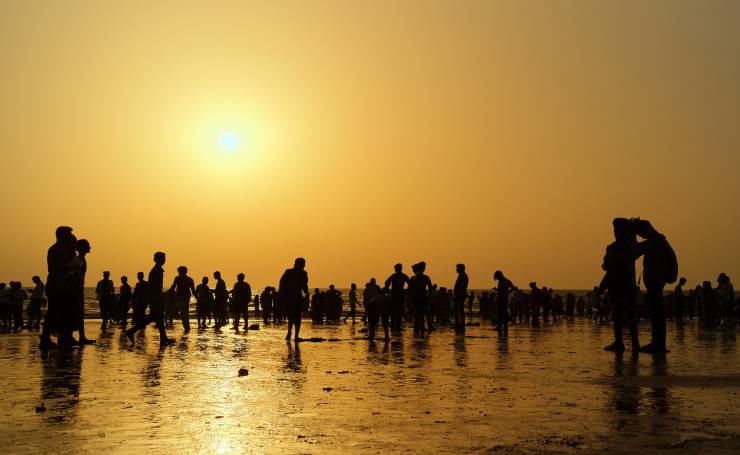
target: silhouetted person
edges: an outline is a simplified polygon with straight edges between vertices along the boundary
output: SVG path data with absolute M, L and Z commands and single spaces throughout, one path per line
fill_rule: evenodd
M 391 295 L 391 330 L 394 332 L 400 332 L 404 313 L 404 309 L 405 293 L 404 288 L 409 282 L 409 278 L 402 270 L 402 264 L 399 263 L 394 265 L 394 272 L 385 282 L 385 288 L 390 289 Z
M 128 276 L 121 276 L 121 285 L 119 289 L 119 315 L 121 319 L 121 322 L 124 328 L 127 326 L 128 320 L 128 313 L 131 307 L 132 293 L 132 289 L 128 282 Z
M 363 303 L 371 300 L 382 291 L 380 287 L 377 283 L 375 278 L 373 276 L 365 286 L 363 290 Z M 362 319 L 363 323 L 367 320 L 366 308 L 365 310 Z
M 237 280 L 231 292 L 232 296 L 234 309 L 233 314 L 233 327 L 238 330 L 240 322 L 240 316 L 244 316 L 244 329 L 248 331 L 248 306 L 252 299 L 250 283 L 245 282 L 245 276 L 242 272 L 237 275 Z
M 22 283 L 14 281 L 11 284 L 10 290 L 8 296 L 10 303 L 10 307 L 14 329 L 17 333 L 23 329 L 23 318 L 22 314 L 25 301 L 28 299 L 28 294 L 22 287 Z
M 78 268 L 73 268 L 73 276 L 75 280 L 75 300 L 76 310 L 79 320 L 77 327 L 79 334 L 79 339 L 78 343 L 82 346 L 95 343 L 95 339 L 90 339 L 86 337 L 85 326 L 84 286 L 85 282 L 87 267 L 87 255 L 91 252 L 91 247 L 89 241 L 85 239 L 81 239 L 76 242 L 77 257 L 76 261 Z
M 98 282 L 96 288 L 96 293 L 99 305 L 100 312 L 102 320 L 101 326 L 101 330 L 106 330 L 111 315 L 114 298 L 114 293 L 115 291 L 113 282 L 110 278 L 110 272 L 104 270 L 103 275 L 103 279 Z
M 531 323 L 533 327 L 539 327 L 540 323 L 539 315 L 540 315 L 540 305 L 542 298 L 541 293 L 542 293 L 541 289 L 537 287 L 537 282 L 530 282 L 529 285 L 530 289 L 529 302 Z
M 323 295 L 322 300 L 327 318 L 327 322 L 331 322 L 337 324 L 341 319 L 344 301 L 341 296 L 341 292 L 335 289 L 335 285 L 330 284 L 328 290 Z
M 372 342 L 375 338 L 378 322 L 382 321 L 384 333 L 384 341 L 387 342 L 390 340 L 389 331 L 389 318 L 390 314 L 391 298 L 388 290 L 382 290 L 379 294 L 375 295 L 370 301 L 365 302 L 365 306 L 367 314 L 368 326 L 368 339 Z
M 292 329 L 295 325 L 295 342 L 299 341 L 299 334 L 301 323 L 301 318 L 302 308 L 309 295 L 308 286 L 308 277 L 305 268 L 305 258 L 297 258 L 294 263 L 294 267 L 285 271 L 280 280 L 279 288 L 278 292 L 280 304 L 283 305 L 288 317 L 288 331 L 285 339 L 290 341 Z
M 504 276 L 502 272 L 499 270 L 494 273 L 493 277 L 498 283 L 496 297 L 498 320 L 498 325 L 496 329 L 499 333 L 508 333 L 508 325 L 509 321 L 508 312 L 508 302 L 509 296 L 513 291 L 514 287 L 512 282 Z
M 454 287 L 454 317 L 455 331 L 458 333 L 464 333 L 465 329 L 465 303 L 468 296 L 468 289 L 469 279 L 467 274 L 465 271 L 465 264 L 456 264 L 456 271 L 458 274 Z
M 227 324 L 228 320 L 227 310 L 228 292 L 225 281 L 223 280 L 219 271 L 215 271 L 213 276 L 216 281 L 214 292 L 214 316 L 217 328 Z
M 676 282 L 678 271 L 678 266 L 675 253 L 663 234 L 661 234 L 646 220 L 637 219 L 633 221 L 635 233 L 645 240 L 639 244 L 640 253 L 644 253 L 643 264 L 643 280 L 647 291 L 646 296 L 652 327 L 650 343 L 639 350 L 642 352 L 664 354 L 668 352 L 666 345 L 666 320 L 663 295 L 665 284 Z
M 56 241 L 49 249 L 47 255 L 48 276 L 46 283 L 46 291 L 48 302 L 48 308 L 45 316 L 43 329 L 40 338 L 40 349 L 47 349 L 55 346 L 50 337 L 53 331 L 59 333 L 58 340 L 60 344 L 70 346 L 76 342 L 72 337 L 72 332 L 78 321 L 75 300 L 75 290 L 70 282 L 70 260 L 76 256 L 75 248 L 77 239 L 72 233 L 72 227 L 61 226 L 56 229 Z
M 468 308 L 468 313 L 471 318 L 473 315 L 473 308 L 475 297 L 475 293 L 473 292 L 472 291 L 468 297 L 468 304 L 467 302 Z
M 357 287 L 356 283 L 351 283 L 351 286 L 349 294 L 349 302 L 350 316 L 353 324 L 355 324 L 356 309 L 358 304 L 357 293 Z M 367 311 L 367 307 L 365 310 Z
M 148 283 L 144 279 L 144 272 L 137 272 L 137 282 L 135 286 L 132 298 L 132 325 L 137 325 L 146 324 L 146 311 L 148 299 L 148 292 L 147 287 Z
M 684 323 L 684 317 L 686 302 L 686 297 L 683 288 L 687 281 L 683 276 L 679 281 L 679 283 L 674 289 L 672 296 L 672 302 L 674 307 L 674 311 L 676 322 L 677 327 L 683 327 Z
M 174 343 L 174 340 L 168 338 L 165 329 L 163 299 L 163 289 L 164 271 L 163 266 L 166 262 L 166 257 L 164 252 L 156 252 L 153 258 L 155 264 L 149 273 L 147 287 L 147 299 L 150 310 L 148 318 L 142 323 L 137 324 L 133 327 L 125 332 L 131 343 L 135 342 L 133 336 L 137 331 L 145 329 L 149 322 L 154 322 L 157 326 L 159 330 L 161 347 Z
M 201 283 L 196 288 L 196 311 L 198 324 L 198 328 L 206 328 L 206 321 L 213 303 L 213 295 L 212 290 L 208 287 L 209 277 L 203 277 Z
M 409 280 L 409 285 L 408 292 L 413 306 L 414 322 L 414 335 L 422 335 L 425 331 L 426 305 L 428 294 L 433 291 L 432 283 L 429 277 L 424 273 L 426 268 L 426 263 L 422 261 L 412 266 L 413 275 Z
M 268 324 L 273 311 L 273 293 L 274 289 L 270 286 L 266 286 L 264 290 L 261 295 L 263 323 Z
M 719 318 L 721 323 L 725 325 L 730 325 L 734 324 L 734 316 L 735 296 L 734 289 L 729 276 L 724 273 L 721 273 L 718 278 L 717 283 L 717 296 L 719 300 Z
M 30 299 L 27 311 L 28 320 L 27 329 L 40 329 L 41 309 L 42 308 L 45 290 L 45 286 L 39 276 L 33 276 L 32 280 L 35 286 L 30 296 Z
M 634 304 L 636 283 L 635 268 L 635 262 L 639 255 L 637 248 L 635 235 L 631 221 L 624 218 L 615 218 L 613 222 L 615 241 L 607 247 L 602 268 L 606 272 L 598 289 L 598 295 L 608 291 L 613 310 L 613 317 L 615 341 L 604 350 L 621 352 L 625 349 L 622 337 L 622 325 L 625 317 L 629 323 L 633 352 L 639 351 L 639 341 Z
M 10 325 L 10 309 L 9 290 L 5 282 L 0 283 L 0 319 L 3 325 L 3 329 L 5 330 L 9 329 Z
M 177 268 L 178 275 L 175 278 L 171 287 L 174 291 L 177 304 L 177 308 L 183 325 L 184 333 L 188 333 L 190 331 L 189 310 L 191 296 L 196 295 L 196 292 L 194 282 L 187 274 L 188 270 L 184 265 Z

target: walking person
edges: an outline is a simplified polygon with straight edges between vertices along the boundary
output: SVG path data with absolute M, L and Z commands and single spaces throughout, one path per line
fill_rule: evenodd
M 178 275 L 176 276 L 170 289 L 175 295 L 177 309 L 179 313 L 182 322 L 184 333 L 189 333 L 190 329 L 189 312 L 190 300 L 192 295 L 197 295 L 193 279 L 187 275 L 188 269 L 184 265 L 177 268 Z
M 57 345 L 51 341 L 51 336 L 54 331 L 58 333 L 57 341 L 63 346 L 70 346 L 76 343 L 72 336 L 73 330 L 78 322 L 78 313 L 75 301 L 75 292 L 69 280 L 71 272 L 70 267 L 70 262 L 76 255 L 75 251 L 77 240 L 72 233 L 72 227 L 60 226 L 55 231 L 56 241 L 49 249 L 47 255 L 48 276 L 46 282 L 46 292 L 48 303 L 48 308 L 45 317 L 39 345 L 40 349 L 45 350 Z
M 175 340 L 168 338 L 165 329 L 163 299 L 163 289 L 164 271 L 163 266 L 166 262 L 166 255 L 162 252 L 156 252 L 153 257 L 154 265 L 149 274 L 146 288 L 147 290 L 147 301 L 150 311 L 148 317 L 141 323 L 136 324 L 135 326 L 125 332 L 131 343 L 134 343 L 134 335 L 137 331 L 144 330 L 149 322 L 153 322 L 158 326 L 160 337 L 160 347 L 164 347 L 168 345 L 173 344 Z

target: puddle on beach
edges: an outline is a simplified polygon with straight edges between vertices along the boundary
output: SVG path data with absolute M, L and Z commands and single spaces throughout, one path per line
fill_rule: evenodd
M 152 328 L 131 347 L 118 328 L 110 329 L 95 345 L 70 351 L 39 352 L 37 333 L 0 334 L 0 366 L 4 392 L 0 398 L 0 439 L 3 453 L 99 453 L 103 451 L 163 453 L 317 453 L 358 452 L 481 453 L 641 451 L 692 452 L 719 452 L 740 450 L 740 365 L 734 331 L 703 331 L 693 321 L 681 332 L 669 329 L 670 354 L 662 361 L 647 355 L 618 355 L 601 351 L 611 337 L 611 328 L 584 320 L 558 322 L 539 329 L 513 326 L 507 338 L 500 338 L 489 324 L 468 328 L 466 337 L 457 337 L 445 328 L 423 339 L 412 339 L 410 331 L 386 344 L 361 340 L 360 325 L 314 326 L 305 322 L 301 335 L 336 341 L 293 344 L 283 341 L 285 326 L 264 326 L 259 330 L 236 334 L 231 330 L 182 333 L 178 326 L 172 332 L 178 343 L 160 351 L 157 332 Z M 98 334 L 98 322 L 87 320 L 87 334 Z M 641 336 L 648 340 L 647 326 L 643 324 Z

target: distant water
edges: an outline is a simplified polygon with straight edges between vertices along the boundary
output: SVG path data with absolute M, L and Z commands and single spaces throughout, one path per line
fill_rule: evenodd
M 95 287 L 85 287 L 85 318 L 92 319 L 100 318 L 100 313 L 95 291 Z M 577 296 L 584 295 L 584 296 L 590 291 L 584 290 L 557 290 L 554 292 L 563 296 L 570 292 Z M 349 288 L 336 288 L 343 293 L 342 294 L 345 301 L 345 310 L 348 310 L 348 298 Z M 470 292 L 476 293 L 475 308 L 477 308 L 478 299 L 477 298 L 483 291 L 490 291 L 490 289 L 471 289 Z M 191 299 L 190 308 L 194 318 L 195 304 L 195 298 Z M 358 289 L 357 293 L 360 303 L 363 304 L 362 293 L 362 289 Z M 254 307 L 250 303 L 250 313 Z M 255 290 L 252 295 L 257 295 Z M 327 287 L 320 290 L 327 290 Z M 115 291 L 119 291 L 117 287 Z

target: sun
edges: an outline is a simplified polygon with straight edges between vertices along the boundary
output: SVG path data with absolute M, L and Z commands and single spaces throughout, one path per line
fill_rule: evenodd
M 240 147 L 240 140 L 239 136 L 235 133 L 230 131 L 219 133 L 218 142 L 221 148 L 226 151 L 233 151 Z

